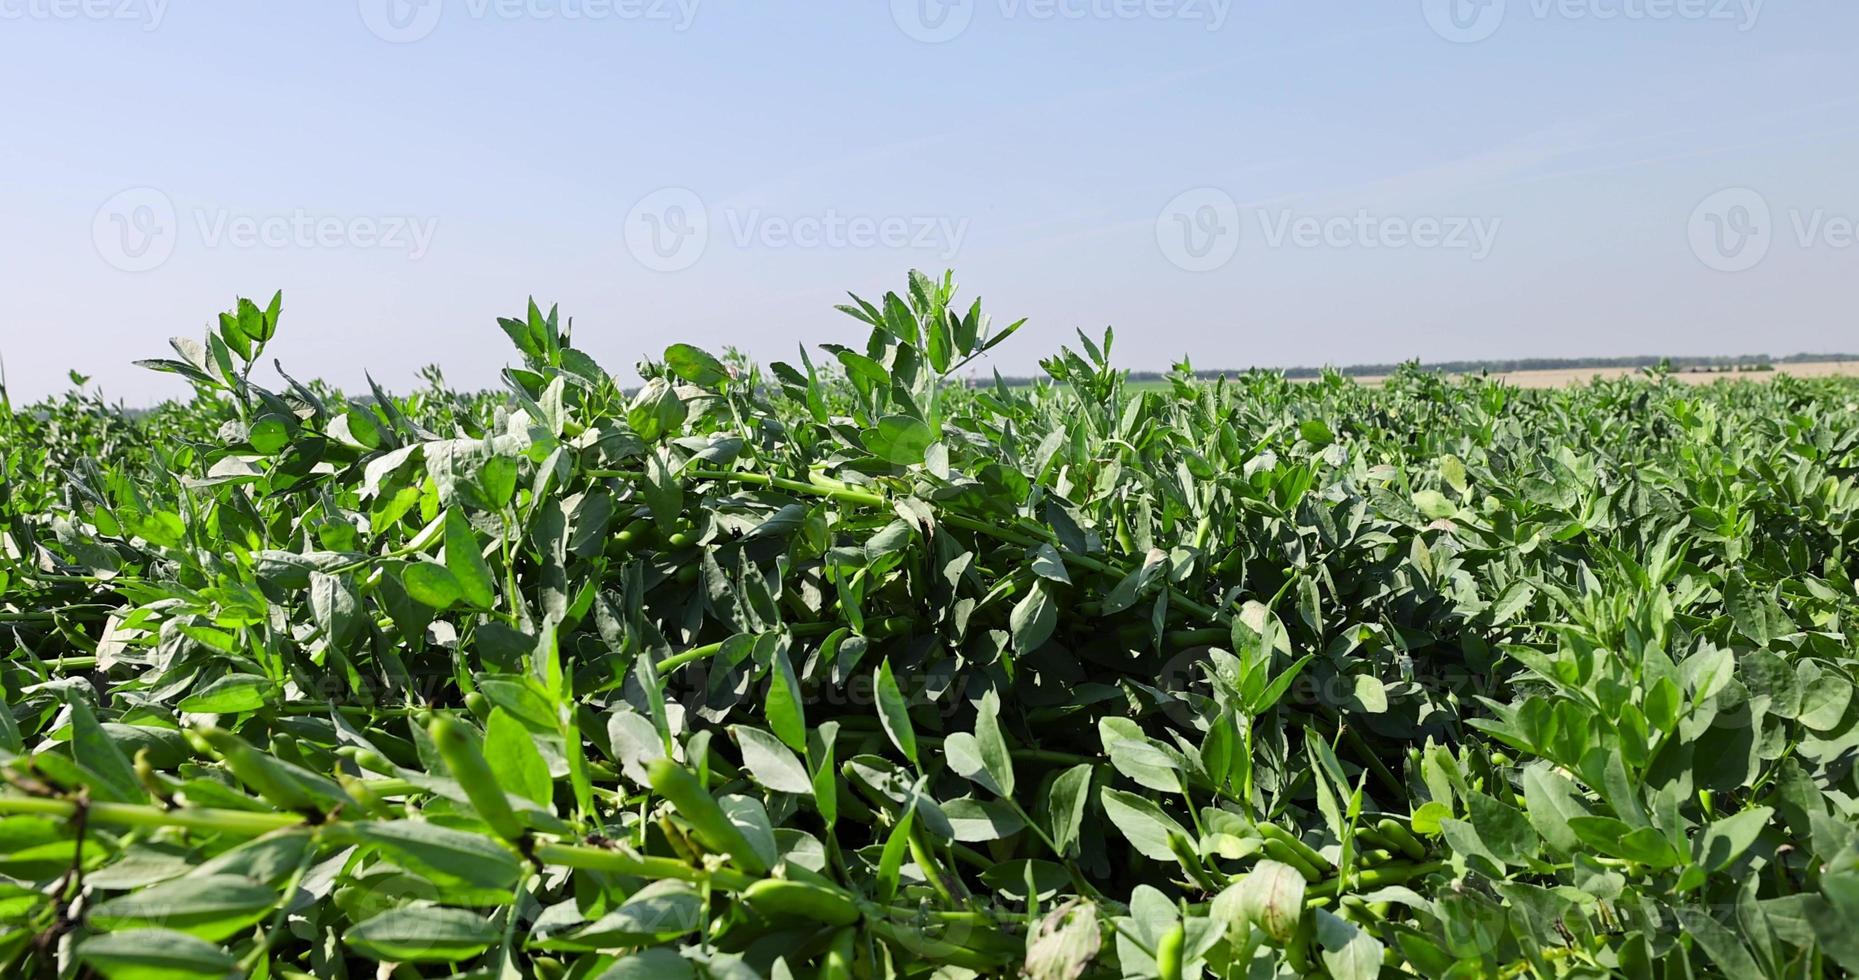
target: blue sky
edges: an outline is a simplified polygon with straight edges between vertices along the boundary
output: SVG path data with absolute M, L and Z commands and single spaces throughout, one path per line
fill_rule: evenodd
M 1859 348 L 1853 322 L 1859 161 L 1859 9 L 1846 0 L 1413 0 L 1281 3 L 1192 0 L 840 0 L 807 4 L 713 0 L 224 0 L 0 0 L 0 77 L 10 97 L 0 161 L 0 351 L 16 398 L 61 391 L 68 367 L 93 375 L 106 394 L 137 404 L 186 393 L 177 380 L 130 367 L 176 334 L 196 335 L 237 295 L 287 294 L 278 354 L 292 373 L 359 387 L 363 369 L 402 389 L 430 362 L 463 386 L 491 385 L 510 356 L 494 322 L 533 295 L 575 317 L 577 343 L 618 371 L 676 339 L 785 360 L 799 343 L 858 342 L 859 325 L 830 309 L 846 293 L 898 289 L 908 268 L 952 268 L 998 319 L 1032 318 L 993 363 L 1005 373 L 1027 373 L 1075 328 L 1118 327 L 1121 364 L 1160 370 L 1185 353 L 1201 368 L 1498 357 L 1823 351 Z

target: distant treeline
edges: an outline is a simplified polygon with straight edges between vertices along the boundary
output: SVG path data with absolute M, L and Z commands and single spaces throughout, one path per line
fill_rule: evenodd
M 1377 377 L 1391 375 L 1405 367 L 1448 374 L 1469 374 L 1559 370 L 1664 368 L 1677 373 L 1772 369 L 1776 365 L 1836 362 L 1859 360 L 1859 355 L 1836 353 L 1815 354 L 1802 353 L 1781 357 L 1768 355 L 1718 356 L 1634 356 L 1607 358 L 1526 358 L 1506 360 L 1479 360 L 1362 364 L 1329 368 L 1304 366 L 1269 370 L 1277 371 L 1292 379 L 1318 378 L 1326 369 L 1351 377 Z M 1192 372 L 1194 377 L 1207 380 L 1244 374 L 1244 369 L 1199 369 Z M 1168 372 L 1148 371 L 1130 371 L 1127 377 L 1132 381 L 1162 381 L 1171 376 Z M 1025 377 L 1003 377 L 1009 386 L 1031 384 L 1040 379 Z

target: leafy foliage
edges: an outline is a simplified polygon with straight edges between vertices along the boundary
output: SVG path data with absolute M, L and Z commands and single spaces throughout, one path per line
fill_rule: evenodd
M 1544 393 L 1405 370 L 1375 389 L 1332 375 L 1301 385 L 1270 373 L 1136 390 L 1111 363 L 1111 332 L 1056 353 L 1033 388 L 958 383 L 965 367 L 1015 331 L 955 302 L 953 281 L 913 274 L 904 293 L 846 305 L 870 339 L 767 368 L 674 343 L 629 393 L 580 349 L 554 310 L 498 321 L 522 357 L 496 396 L 429 390 L 356 399 L 289 379 L 281 392 L 251 382 L 283 308 L 241 300 L 208 337 L 147 365 L 189 381 L 194 398 L 133 417 L 84 394 L 0 414 L 0 681 L 0 959 L 11 969 L 116 977 L 349 975 L 601 977 L 875 976 L 1828 976 L 1859 968 L 1859 722 L 1852 632 L 1859 525 L 1859 386 L 1835 380 L 1689 386 L 1659 375 Z

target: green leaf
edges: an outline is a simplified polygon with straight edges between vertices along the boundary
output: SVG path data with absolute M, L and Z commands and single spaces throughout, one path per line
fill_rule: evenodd
M 745 765 L 762 785 L 772 790 L 806 796 L 812 794 L 812 781 L 803 765 L 781 740 L 761 729 L 738 725 L 729 729 L 741 748 Z
M 1413 504 L 1420 512 L 1422 516 L 1432 520 L 1447 518 L 1453 515 L 1457 509 L 1443 494 L 1436 490 L 1423 490 L 1413 494 Z
M 913 765 L 919 765 L 915 732 L 908 713 L 908 704 L 892 673 L 889 660 L 881 661 L 876 671 L 875 689 L 881 724 L 893 743 Z
M 398 864 L 452 890 L 447 899 L 470 904 L 494 904 L 507 899 L 523 868 L 516 854 L 491 838 L 478 834 L 414 820 L 377 820 L 341 824 L 340 835 L 376 850 Z
M 1079 764 L 1067 770 L 1054 779 L 1051 785 L 1046 806 L 1053 843 L 1062 851 L 1069 851 L 1078 838 L 1089 797 L 1092 769 L 1089 764 Z
M 1722 870 L 1742 856 L 1755 841 L 1774 813 L 1774 807 L 1757 806 L 1713 822 L 1697 840 L 1697 862 L 1711 872 Z
M 424 605 L 439 610 L 447 610 L 464 598 L 464 590 L 454 574 L 444 566 L 430 561 L 421 561 L 406 566 L 402 573 L 402 584 L 409 597 Z
M 255 711 L 265 706 L 275 686 L 270 679 L 262 676 L 246 674 L 232 674 L 220 678 L 180 701 L 177 706 L 181 711 L 200 714 L 234 714 Z
M 136 535 L 159 547 L 180 548 L 186 541 L 186 528 L 178 514 L 168 511 L 156 511 L 144 514 L 126 516 L 125 523 Z
M 684 380 L 701 387 L 715 387 L 729 378 L 728 371 L 718 359 L 697 347 L 683 343 L 676 343 L 667 348 L 664 355 L 666 366 Z
M 1273 677 L 1271 681 L 1263 687 L 1257 697 L 1252 699 L 1247 706 L 1249 713 L 1256 716 L 1268 711 L 1281 699 L 1304 668 L 1314 659 L 1314 655 L 1308 654 L 1293 663 L 1284 671 Z
M 1645 827 L 1636 829 L 1615 818 L 1587 816 L 1568 819 L 1569 828 L 1586 844 L 1602 853 L 1660 868 L 1671 867 L 1679 863 L 1680 856 L 1670 843 L 1653 828 Z
M 1179 823 L 1147 799 L 1122 791 L 1106 788 L 1100 792 L 1100 800 L 1107 817 L 1138 852 L 1151 860 L 1176 864 L 1176 858 L 1169 842 L 1171 834 L 1192 839 Z
M 1553 847 L 1565 853 L 1574 853 L 1582 847 L 1581 837 L 1568 825 L 1571 818 L 1587 816 L 1588 812 L 1575 800 L 1570 783 L 1547 766 L 1538 764 L 1526 767 L 1521 774 L 1529 823 Z
M 493 708 L 487 723 L 483 746 L 484 759 L 496 773 L 504 789 L 524 797 L 546 808 L 552 805 L 554 784 L 547 764 L 530 730 L 513 716 L 500 708 Z
M 1179 757 L 1145 735 L 1139 725 L 1130 718 L 1106 717 L 1099 722 L 1099 736 L 1104 752 L 1118 772 L 1145 787 L 1168 793 L 1181 793 L 1183 787 Z
M 1065 585 L 1071 585 L 1072 581 L 1059 551 L 1050 543 L 1041 543 L 1033 551 L 1031 555 L 1030 567 L 1036 575 L 1053 582 Z
M 1004 839 L 1024 829 L 1025 823 L 1013 809 L 999 802 L 964 797 L 941 804 L 941 809 L 948 818 L 956 840 L 971 843 Z
M 570 934 L 564 940 L 544 943 L 546 949 L 606 949 L 666 942 L 699 929 L 703 920 L 704 896 L 691 884 L 676 880 L 662 880 L 649 883 L 626 898 L 619 908 Z
M 1442 480 L 1463 496 L 1468 491 L 1469 487 L 1467 472 L 1463 462 L 1457 456 L 1447 455 L 1440 458 L 1439 469 Z
M 385 962 L 457 962 L 476 956 L 501 940 L 501 932 L 488 920 L 477 914 L 460 909 L 436 907 L 408 907 L 385 911 L 347 929 L 342 936 L 344 943 L 365 957 Z
M 147 797 L 128 759 L 97 719 L 89 704 L 74 694 L 68 700 L 72 723 L 71 747 L 74 758 L 93 779 L 93 790 L 110 801 L 138 803 L 146 801 Z
M 796 678 L 783 643 L 776 647 L 770 671 L 770 686 L 765 705 L 765 716 L 770 727 L 789 748 L 804 755 L 807 747 L 807 732 L 799 682 Z
M 1388 711 L 1388 700 L 1385 687 L 1379 678 L 1366 674 L 1355 675 L 1353 683 L 1354 698 L 1360 711 L 1371 714 L 1379 714 Z
M 903 809 L 899 818 L 889 831 L 882 849 L 876 875 L 876 892 L 879 902 L 889 902 L 896 893 L 905 856 L 909 851 L 909 841 L 917 809 L 913 807 Z
M 1275 944 L 1282 946 L 1291 942 L 1304 913 L 1304 897 L 1306 882 L 1302 874 L 1288 865 L 1264 858 L 1234 886 L 1239 912 L 1244 921 L 1258 928 Z
M 1382 965 L 1383 945 L 1368 932 L 1350 922 L 1323 909 L 1314 910 L 1315 922 L 1315 936 L 1321 950 L 1320 957 L 1330 976 L 1336 980 L 1373 980 L 1380 975 Z
M 1763 975 L 1763 971 L 1733 931 L 1719 922 L 1703 909 L 1681 908 L 1675 913 L 1687 936 L 1705 951 L 1711 960 L 1727 977 L 1755 977 Z
M 452 575 L 463 601 L 476 609 L 491 609 L 496 603 L 495 578 L 479 550 L 478 538 L 461 510 L 454 508 L 447 513 L 445 527 L 445 567 Z
M 1007 796 L 988 767 L 981 744 L 973 734 L 962 732 L 952 733 L 944 740 L 943 755 L 951 771 L 987 789 L 997 796 Z
M 219 942 L 242 931 L 268 914 L 278 897 L 272 889 L 242 876 L 218 874 L 184 877 L 142 888 L 103 902 L 90 911 L 89 920 L 95 926 L 109 931 L 148 928 L 170 929 L 209 942 Z
M 877 427 L 865 433 L 866 446 L 875 455 L 895 464 L 909 466 L 924 463 L 926 449 L 936 441 L 936 432 L 921 419 L 903 415 L 889 415 L 879 420 Z
M 670 948 L 652 948 L 622 956 L 598 976 L 597 980 L 696 980 L 697 972 L 692 963 Z
M 815 730 L 810 741 L 811 757 L 813 761 L 812 792 L 815 807 L 829 831 L 837 820 L 838 808 L 837 772 L 834 755 L 839 728 L 839 722 L 829 721 L 822 724 Z
M 313 621 L 331 643 L 339 649 L 346 649 L 361 630 L 363 623 L 362 602 L 348 578 L 326 574 L 317 570 L 310 575 L 310 604 Z
M 176 978 L 222 978 L 232 973 L 237 965 L 236 959 L 220 947 L 186 933 L 162 928 L 131 929 L 89 936 L 73 949 L 78 959 L 110 980 L 172 980 Z
M 1000 708 L 998 695 L 990 690 L 984 694 L 978 707 L 975 738 L 983 764 L 1002 796 L 1011 797 L 1014 787 L 1014 774 L 1010 752 L 1000 731 L 998 717 Z
M 1484 844 L 1499 858 L 1507 864 L 1526 867 L 1535 856 L 1540 846 L 1540 839 L 1523 813 L 1487 795 L 1474 791 L 1468 799 L 1471 822 Z
M 1015 653 L 1024 656 L 1042 647 L 1052 635 L 1057 623 L 1057 608 L 1045 584 L 1039 582 L 1016 605 L 1012 613 L 1010 622 Z

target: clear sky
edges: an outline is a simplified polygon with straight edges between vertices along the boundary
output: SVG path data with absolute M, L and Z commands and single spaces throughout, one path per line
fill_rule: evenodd
M 577 343 L 616 372 L 676 339 L 790 360 L 798 342 L 859 342 L 859 325 L 830 309 L 845 293 L 901 288 L 906 269 L 951 267 L 998 319 L 1032 318 L 993 362 L 1004 373 L 1027 373 L 1074 330 L 1117 326 L 1122 365 L 1160 370 L 1185 353 L 1203 368 L 1461 358 L 1822 351 L 1857 349 L 1859 180 L 1859 6 L 1848 0 L 809 0 L 0 0 L 0 351 L 16 398 L 61 391 L 71 367 L 132 405 L 186 393 L 181 381 L 130 367 L 176 334 L 196 335 L 238 295 L 287 295 L 277 354 L 291 373 L 359 388 L 364 368 L 399 389 L 432 362 L 457 385 L 491 386 L 511 353 L 493 322 L 535 296 L 575 317 Z

